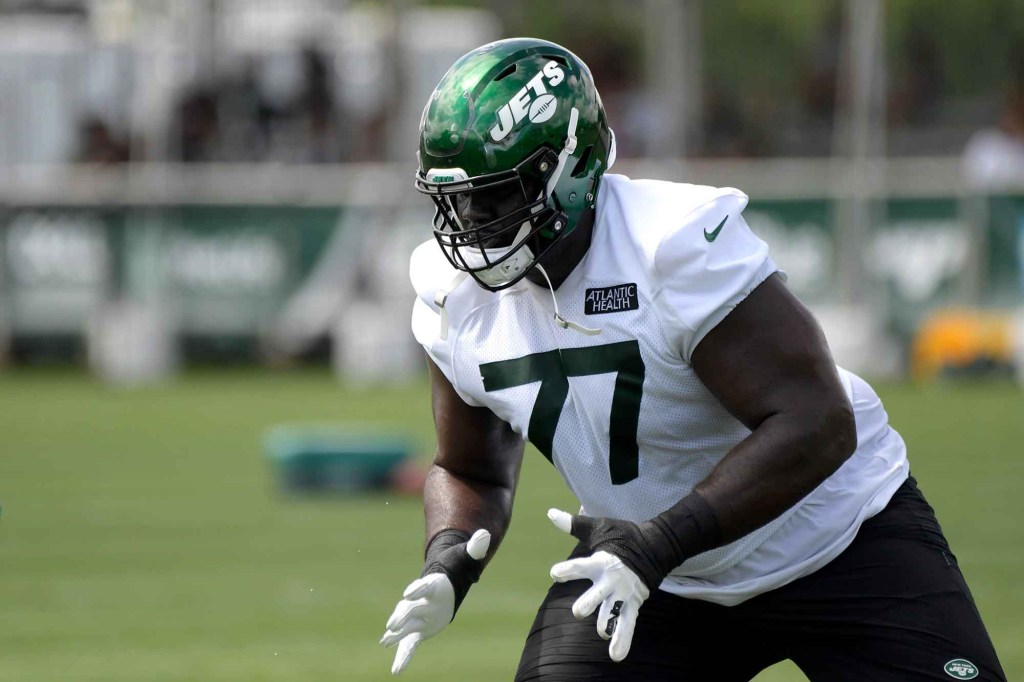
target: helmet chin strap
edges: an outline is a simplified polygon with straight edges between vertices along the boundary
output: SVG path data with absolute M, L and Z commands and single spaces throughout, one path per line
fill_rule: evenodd
M 592 336 L 600 334 L 602 330 L 598 328 L 590 328 L 566 319 L 559 312 L 556 295 L 550 279 L 542 265 L 538 263 L 536 267 L 544 277 L 547 282 L 552 299 L 554 308 L 554 315 L 555 323 L 564 329 L 571 329 L 585 335 Z
M 566 141 L 559 155 L 557 166 L 548 181 L 546 187 L 547 196 L 551 196 L 570 155 L 574 153 L 577 145 L 576 131 L 579 117 L 579 113 L 577 108 L 573 107 L 570 112 L 570 118 L 568 128 Z
M 576 131 L 579 117 L 578 108 L 572 107 L 570 117 L 565 145 L 559 155 L 556 168 L 548 182 L 546 188 L 547 196 L 551 196 L 564 169 L 570 156 L 574 153 L 577 145 Z M 598 328 L 590 328 L 566 319 L 560 313 L 554 288 L 550 278 L 542 265 L 538 262 L 535 267 L 543 276 L 548 285 L 548 289 L 551 295 L 554 308 L 554 315 L 555 323 L 564 329 L 571 329 L 585 335 L 592 336 L 600 334 L 602 330 Z

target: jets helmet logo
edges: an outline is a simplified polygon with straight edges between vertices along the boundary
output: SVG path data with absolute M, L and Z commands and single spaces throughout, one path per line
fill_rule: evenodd
M 491 138 L 496 142 L 503 140 L 522 120 L 528 117 L 530 121 L 540 123 L 548 120 L 554 115 L 558 103 L 555 97 L 548 93 L 548 88 L 557 86 L 565 79 L 564 69 L 555 61 L 549 61 L 533 78 L 496 112 L 499 121 L 490 131 Z

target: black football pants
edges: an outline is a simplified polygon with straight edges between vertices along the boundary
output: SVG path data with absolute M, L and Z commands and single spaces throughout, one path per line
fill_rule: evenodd
M 608 642 L 597 637 L 596 615 L 579 621 L 570 613 L 573 602 L 591 585 L 587 580 L 552 585 L 529 633 L 515 682 L 628 682 L 746 681 L 777 662 L 791 658 L 812 682 L 868 682 L 969 679 L 1006 681 L 997 656 L 963 576 L 928 503 L 911 478 L 901 486 L 885 509 L 863 524 L 852 544 L 832 562 L 810 575 L 730 608 L 657 590 L 641 608 L 629 655 L 621 664 L 609 660 Z

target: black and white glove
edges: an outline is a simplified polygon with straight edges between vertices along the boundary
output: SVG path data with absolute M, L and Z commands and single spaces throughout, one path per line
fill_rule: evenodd
M 432 539 L 427 551 L 422 577 L 409 584 L 386 625 L 386 631 L 379 642 L 386 647 L 399 646 L 390 672 L 397 675 L 406 667 L 420 642 L 434 636 L 450 623 L 472 584 L 478 581 L 483 568 L 483 560 L 490 545 L 491 535 L 487 530 L 479 529 L 470 537 L 463 531 L 449 529 L 439 533 Z
M 550 573 L 553 580 L 560 582 L 581 579 L 591 580 L 593 584 L 572 606 L 573 614 L 578 618 L 586 618 L 599 607 L 596 630 L 603 639 L 610 639 L 609 654 L 613 661 L 622 661 L 629 653 L 639 608 L 670 572 L 691 556 L 718 545 L 721 539 L 716 518 L 702 497 L 692 493 L 669 510 L 647 521 L 639 523 L 600 517 L 576 516 L 551 508 L 547 515 L 557 528 L 574 536 L 591 552 L 590 556 L 565 561 L 554 565 Z
M 592 586 L 577 599 L 572 608 L 574 616 L 581 619 L 590 616 L 598 607 L 597 630 L 601 639 L 610 640 L 609 653 L 612 660 L 618 662 L 624 660 L 630 649 L 639 608 L 672 567 L 662 573 L 645 547 L 645 540 L 637 524 L 610 519 L 571 515 L 563 511 L 551 509 L 547 515 L 557 528 L 574 536 L 592 550 L 592 555 L 558 563 L 551 568 L 550 575 L 557 582 L 584 579 L 592 581 Z

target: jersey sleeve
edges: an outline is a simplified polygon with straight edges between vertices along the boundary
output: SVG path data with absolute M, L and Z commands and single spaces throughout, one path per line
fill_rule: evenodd
M 683 220 L 680 228 L 666 235 L 659 244 L 655 253 L 654 267 L 659 286 L 656 300 L 670 342 L 678 351 L 688 364 L 694 350 L 707 333 L 717 325 L 754 289 L 778 269 L 769 256 L 768 246 L 752 232 L 741 214 L 747 203 L 747 196 L 737 190 L 724 188 L 708 201 L 697 207 Z

